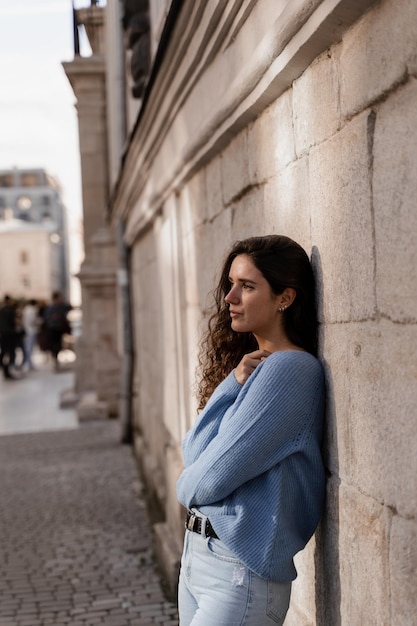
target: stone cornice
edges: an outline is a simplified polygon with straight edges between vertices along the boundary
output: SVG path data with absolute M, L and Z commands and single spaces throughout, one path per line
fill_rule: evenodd
M 77 110 L 81 106 L 96 107 L 98 101 L 102 102 L 102 97 L 97 87 L 97 81 L 105 86 L 105 75 L 106 69 L 104 57 L 98 55 L 89 57 L 76 57 L 72 62 L 63 62 L 62 65 L 71 86 L 77 99 Z
M 90 264 L 88 265 L 82 265 L 80 270 L 76 275 L 82 282 L 83 286 L 98 286 L 96 287 L 114 285 L 117 283 L 117 268 L 109 266 L 108 267 L 104 266 L 98 267 Z
M 339 40 L 346 29 L 377 0 L 218 0 L 207 3 L 203 0 L 186 0 L 173 33 L 165 58 L 129 145 L 113 200 L 117 212 L 127 218 L 126 238 L 129 244 L 152 221 L 166 197 L 185 182 L 199 168 L 227 145 L 231 137 L 253 120 L 293 83 L 321 52 Z
M 98 55 L 87 57 L 81 57 L 79 56 L 75 57 L 73 61 L 62 62 L 63 68 L 72 85 L 71 79 L 74 77 L 84 77 L 88 78 L 92 74 L 100 74 L 105 72 L 105 60 L 104 56 Z

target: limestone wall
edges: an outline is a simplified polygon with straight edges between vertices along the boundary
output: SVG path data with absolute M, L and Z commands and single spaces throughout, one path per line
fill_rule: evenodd
M 311 256 L 318 281 L 321 329 L 320 356 L 326 371 L 328 396 L 325 454 L 329 477 L 326 514 L 314 540 L 296 560 L 298 572 L 286 626 L 409 625 L 415 621 L 417 553 L 415 545 L 417 497 L 417 361 L 414 348 L 417 337 L 416 165 L 417 119 L 417 4 L 409 0 L 386 0 L 350 17 L 343 31 L 328 31 L 333 22 L 322 17 L 328 2 L 315 4 L 314 23 L 302 53 L 293 50 L 296 66 L 286 63 L 286 79 L 274 63 L 284 54 L 278 51 L 266 72 L 275 70 L 274 89 L 251 86 L 252 101 L 243 98 L 220 119 L 224 98 L 219 93 L 216 111 L 207 110 L 207 99 L 216 108 L 216 93 L 208 94 L 202 88 L 205 78 L 215 90 L 214 69 L 225 74 L 233 70 L 222 65 L 227 50 L 229 64 L 234 50 L 258 49 L 277 3 L 252 2 L 252 11 L 227 48 L 219 48 L 175 112 L 171 109 L 166 127 L 157 122 L 161 107 L 149 123 L 150 135 L 138 134 L 127 155 L 116 205 L 127 222 L 127 241 L 131 246 L 136 342 L 136 436 L 139 450 L 146 449 L 148 482 L 159 483 L 170 533 L 160 531 L 162 551 L 173 573 L 182 535 L 180 510 L 175 501 L 175 480 L 181 470 L 180 440 L 196 416 L 192 387 L 198 337 L 207 307 L 207 294 L 212 288 L 224 254 L 232 241 L 256 234 L 283 233 L 299 241 Z M 204 134 L 203 122 L 214 118 L 210 136 Z M 225 76 L 216 74 L 218 83 L 224 84 Z

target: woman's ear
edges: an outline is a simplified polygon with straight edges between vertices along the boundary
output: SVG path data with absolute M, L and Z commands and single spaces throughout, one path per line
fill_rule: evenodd
M 284 289 L 284 290 L 278 297 L 278 301 L 280 309 L 278 310 L 284 310 L 286 309 L 292 304 L 296 297 L 296 291 L 294 288 L 288 287 Z

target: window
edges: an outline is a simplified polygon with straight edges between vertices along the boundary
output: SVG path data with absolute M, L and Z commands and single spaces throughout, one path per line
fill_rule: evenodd
M 20 253 L 20 261 L 21 265 L 27 265 L 28 263 L 29 256 L 27 251 L 26 250 L 22 250 Z
M 40 175 L 36 172 L 27 172 L 25 173 L 21 173 L 20 180 L 21 178 L 20 183 L 22 187 L 36 187 L 41 185 L 43 181 L 40 180 Z
M 13 187 L 14 185 L 13 174 L 9 173 L 10 174 L 0 174 L 0 187 Z

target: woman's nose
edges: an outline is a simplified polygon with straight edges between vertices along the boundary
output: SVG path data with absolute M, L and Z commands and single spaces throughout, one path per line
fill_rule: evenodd
M 225 301 L 227 304 L 234 303 L 238 302 L 240 297 L 238 288 L 234 285 L 233 285 L 228 292 L 225 297 Z

